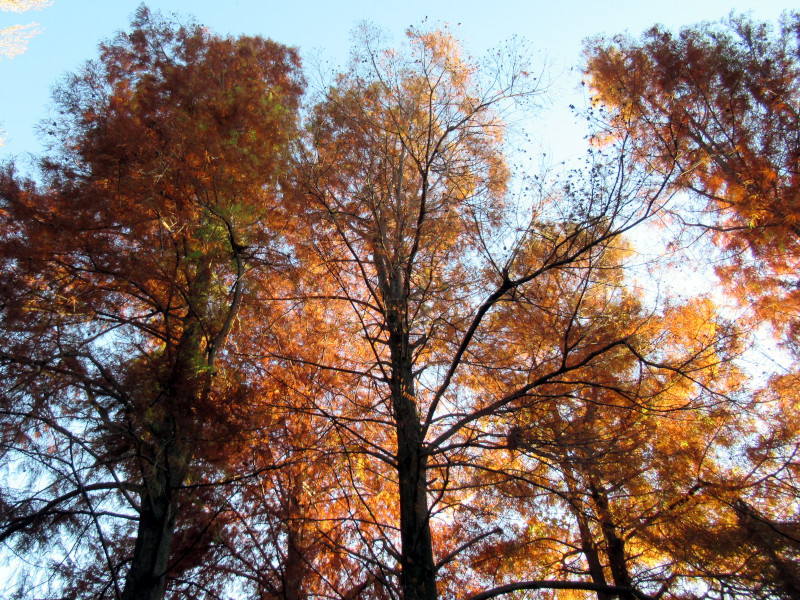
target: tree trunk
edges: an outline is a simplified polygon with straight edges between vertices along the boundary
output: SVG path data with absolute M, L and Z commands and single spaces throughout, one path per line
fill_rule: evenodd
M 436 582 L 427 499 L 426 472 L 426 458 L 422 451 L 421 444 L 414 443 L 414 433 L 419 433 L 419 423 L 415 423 L 417 432 L 405 430 L 410 423 L 398 422 L 398 472 L 400 503 L 400 522 L 402 547 L 401 556 L 401 583 L 405 600 L 433 600 L 437 599 Z
M 389 317 L 390 333 L 389 345 L 392 359 L 391 390 L 397 436 L 397 463 L 400 505 L 401 557 L 401 584 L 404 600 L 437 600 L 436 571 L 432 547 L 429 513 L 427 502 L 427 457 L 423 444 L 421 427 L 415 399 L 411 354 L 408 336 L 395 314 Z
M 196 357 L 201 356 L 202 341 L 200 325 L 194 321 L 183 331 L 175 352 L 175 358 L 166 386 L 166 391 L 151 408 L 153 414 L 146 430 L 151 439 L 145 443 L 140 437 L 139 459 L 143 475 L 143 489 L 135 547 L 122 595 L 122 600 L 162 600 L 164 593 L 177 516 L 177 494 L 185 479 L 194 453 L 191 441 L 196 423 L 182 415 L 198 405 L 198 398 L 210 390 L 210 376 L 198 377 Z
M 561 461 L 561 467 L 566 475 L 567 486 L 574 503 L 570 505 L 577 521 L 581 540 L 581 548 L 589 568 L 589 574 L 593 583 L 600 585 L 608 585 L 595 540 L 590 527 L 584 508 L 584 504 L 575 484 L 576 478 L 574 471 L 568 461 Z M 612 596 L 604 592 L 597 591 L 597 600 L 610 600 Z
M 607 585 L 607 583 L 596 545 L 593 539 L 589 525 L 584 514 L 581 513 L 576 510 L 576 517 L 578 522 L 580 535 L 581 535 L 582 550 L 589 566 L 589 573 L 593 583 L 600 585 Z M 597 591 L 597 600 L 610 600 L 612 596 L 605 592 Z
M 283 596 L 284 600 L 304 600 L 303 583 L 305 579 L 306 571 L 304 558 L 299 547 L 301 534 L 296 529 L 294 524 L 290 523 L 287 534 L 287 555 L 286 562 L 283 566 Z
M 609 565 L 615 585 L 622 587 L 632 588 L 632 583 L 627 564 L 625 553 L 625 542 L 617 534 L 617 529 L 609 505 L 606 491 L 600 486 L 596 485 L 594 481 L 590 479 L 590 490 L 592 498 L 596 507 L 602 530 L 606 543 L 606 549 L 609 561 Z M 620 594 L 620 598 L 634 600 L 633 594 Z
M 308 569 L 304 553 L 304 532 L 303 511 L 301 507 L 300 496 L 302 492 L 303 475 L 297 475 L 289 497 L 285 500 L 288 504 L 288 509 L 285 516 L 286 520 L 286 558 L 282 572 L 282 588 L 284 600 L 304 600 L 306 596 L 303 589 L 303 582 L 305 581 Z
M 174 478 L 169 476 L 165 471 L 159 471 L 159 475 L 143 494 L 135 546 L 130 568 L 126 577 L 122 600 L 159 600 L 163 598 L 175 524 L 176 512 L 174 505 L 173 490 Z

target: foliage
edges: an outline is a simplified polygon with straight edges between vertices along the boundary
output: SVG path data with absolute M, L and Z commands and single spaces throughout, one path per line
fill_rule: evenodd
M 639 256 L 631 236 L 665 214 L 684 215 L 672 192 L 688 188 L 704 197 L 719 243 L 738 260 L 779 273 L 776 244 L 793 245 L 786 120 L 766 105 L 731 117 L 731 130 L 697 128 L 696 95 L 686 82 L 639 99 L 624 94 L 664 83 L 677 70 L 657 66 L 671 51 L 687 65 L 711 59 L 696 48 L 734 42 L 707 29 L 689 30 L 674 49 L 666 32 L 655 32 L 650 55 L 629 41 L 593 45 L 592 84 L 612 114 L 585 166 L 547 187 L 532 175 L 511 176 L 506 119 L 535 105 L 542 92 L 518 45 L 482 64 L 465 54 L 449 32 L 410 29 L 401 48 L 387 48 L 374 28 L 361 27 L 350 65 L 301 109 L 302 75 L 295 51 L 261 38 L 221 38 L 194 24 L 176 25 L 141 7 L 129 31 L 100 46 L 100 58 L 58 85 L 52 118 L 44 125 L 52 143 L 35 184 L 6 165 L 0 177 L 0 424 L 0 462 L 7 475 L 0 491 L 0 537 L 4 552 L 34 564 L 7 590 L 20 597 L 434 600 L 439 597 L 668 598 L 794 597 L 798 589 L 797 451 L 796 373 L 775 377 L 765 389 L 751 392 L 738 360 L 749 344 L 738 323 L 727 320 L 709 296 L 647 295 L 636 278 Z M 772 287 L 759 290 L 762 314 L 792 331 L 762 306 L 793 297 Z M 756 159 L 777 163 L 770 187 L 752 175 Z M 759 133 L 724 147 L 744 123 Z M 753 85 L 732 92 L 718 85 L 732 107 Z M 744 57 L 731 45 L 729 76 Z M 716 62 L 701 72 L 727 75 Z
M 797 360 L 798 287 L 797 282 L 798 253 L 797 204 L 800 145 L 798 115 L 800 80 L 800 14 L 786 13 L 777 28 L 742 17 L 685 28 L 676 35 L 657 26 L 637 40 L 625 36 L 590 41 L 586 48 L 588 78 L 597 102 L 610 112 L 604 133 L 631 136 L 634 160 L 673 175 L 672 186 L 692 195 L 674 210 L 683 224 L 708 232 L 725 257 L 715 270 L 730 295 L 751 312 L 756 326 L 767 321 L 785 349 Z M 784 374 L 774 375 L 757 395 L 757 402 L 737 420 L 747 441 L 736 448 L 735 468 L 724 469 L 704 491 L 715 517 L 714 523 L 688 522 L 690 544 L 677 553 L 700 575 L 715 580 L 720 594 L 790 598 L 798 593 L 796 515 L 786 502 L 798 493 L 793 455 L 798 449 L 794 418 L 797 396 L 790 388 L 797 375 L 796 363 Z M 692 197 L 701 199 L 700 212 L 692 212 Z M 716 529 L 716 540 L 704 538 Z
M 636 146 L 637 159 L 660 170 L 676 170 L 675 185 L 700 195 L 706 202 L 703 225 L 729 257 L 729 264 L 717 270 L 726 284 L 746 303 L 751 302 L 795 345 L 797 316 L 798 218 L 797 208 L 800 114 L 797 107 L 800 100 L 800 13 L 787 13 L 776 32 L 769 24 L 753 22 L 744 17 L 684 29 L 677 35 L 656 26 L 639 40 L 621 36 L 610 40 L 597 39 L 587 44 L 587 75 L 597 101 L 611 110 L 611 128 L 628 132 Z
M 196 26 L 177 28 L 141 8 L 130 32 L 101 47 L 101 60 L 66 80 L 55 94 L 61 118 L 50 131 L 58 151 L 42 161 L 43 187 L 20 181 L 10 169 L 2 177 L 4 327 L 3 362 L 7 385 L 3 395 L 8 459 L 16 485 L 4 491 L 6 533 L 26 529 L 45 546 L 58 539 L 47 533 L 62 521 L 84 546 L 74 561 L 59 566 L 71 593 L 97 597 L 160 597 L 168 567 L 173 577 L 190 566 L 196 540 L 170 542 L 176 530 L 198 528 L 216 509 L 203 492 L 186 485 L 224 476 L 227 449 L 248 417 L 247 384 L 225 346 L 235 324 L 247 316 L 248 288 L 280 256 L 279 232 L 269 218 L 277 197 L 277 179 L 295 123 L 296 104 L 302 88 L 293 51 L 259 38 L 221 39 Z M 27 475 L 23 455 L 39 455 L 40 469 Z M 84 566 L 84 559 L 102 558 L 101 579 L 97 565 Z
M 0 56 L 5 56 L 11 58 L 25 51 L 28 40 L 39 33 L 36 22 L 25 25 L 18 24 L 0 29 Z M 43 0 L 2 0 L 0 3 L 0 10 L 4 11 L 23 12 L 29 10 L 40 10 L 45 7 L 50 5 L 53 1 Z

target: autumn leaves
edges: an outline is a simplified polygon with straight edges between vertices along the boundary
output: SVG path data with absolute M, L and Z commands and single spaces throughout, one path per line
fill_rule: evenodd
M 690 101 L 651 132 L 653 119 L 614 89 L 627 72 L 611 69 L 622 50 L 597 46 L 589 64 L 600 99 L 612 110 L 604 148 L 569 186 L 524 199 L 525 221 L 509 195 L 502 111 L 540 92 L 513 60 L 488 70 L 471 63 L 448 32 L 410 32 L 403 48 L 385 50 L 365 28 L 352 65 L 302 111 L 303 76 L 294 51 L 260 38 L 221 39 L 196 26 L 178 27 L 141 8 L 130 32 L 102 45 L 100 58 L 59 88 L 55 153 L 41 160 L 40 183 L 25 181 L 9 167 L 0 181 L 2 228 L 2 410 L 4 465 L 14 475 L 2 489 L 2 538 L 16 553 L 62 560 L 45 575 L 19 582 L 20 594 L 106 598 L 218 597 L 423 599 L 497 596 L 517 590 L 632 598 L 791 590 L 792 527 L 775 519 L 792 501 L 796 427 L 787 407 L 767 413 L 759 403 L 790 384 L 786 377 L 759 395 L 745 394 L 736 361 L 744 339 L 707 298 L 654 304 L 635 295 L 627 268 L 637 254 L 625 236 L 669 208 L 672 190 L 687 186 L 738 217 L 746 202 L 726 187 L 702 188 L 695 161 L 717 178 L 731 160 L 686 124 L 696 121 Z M 758 560 L 766 538 L 753 519 L 769 522 L 787 541 Z M 753 530 L 721 552 L 713 540 Z

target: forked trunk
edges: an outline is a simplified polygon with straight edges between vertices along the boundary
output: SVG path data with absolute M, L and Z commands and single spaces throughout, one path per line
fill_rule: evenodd
M 617 528 L 610 509 L 606 491 L 592 480 L 590 484 L 590 491 L 596 507 L 602 531 L 605 539 L 610 569 L 616 586 L 632 588 L 632 582 L 629 571 L 625 551 L 625 541 L 617 535 Z M 631 593 L 624 593 L 619 596 L 624 600 L 634 600 L 635 596 Z
M 576 475 L 569 461 L 563 459 L 560 466 L 567 476 L 566 481 L 570 494 L 573 499 L 572 509 L 577 522 L 581 540 L 581 549 L 589 568 L 589 574 L 594 584 L 606 586 L 607 582 L 597 545 L 584 509 L 583 502 L 575 484 Z M 612 596 L 605 592 L 597 591 L 597 600 L 611 600 Z

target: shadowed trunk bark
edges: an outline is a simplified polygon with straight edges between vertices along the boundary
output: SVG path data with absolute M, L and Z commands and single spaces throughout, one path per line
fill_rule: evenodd
M 130 568 L 126 576 L 121 600 L 161 600 L 164 595 L 178 511 L 178 492 L 185 480 L 194 452 L 191 440 L 200 421 L 190 414 L 210 392 L 210 373 L 198 371 L 198 358 L 203 356 L 203 340 L 200 325 L 195 321 L 184 330 L 175 348 L 174 357 L 164 389 L 146 409 L 152 414 L 144 432 L 137 441 L 142 472 L 143 488 L 135 546 Z
M 607 585 L 606 579 L 595 539 L 585 513 L 582 511 L 583 502 L 575 484 L 576 478 L 575 473 L 568 461 L 561 461 L 561 468 L 567 476 L 566 480 L 569 491 L 575 503 L 571 507 L 576 518 L 581 539 L 581 548 L 589 568 L 589 574 L 593 583 L 600 585 Z M 597 600 L 610 600 L 614 596 L 602 591 L 597 591 Z
M 401 583 L 405 600 L 435 600 L 437 596 L 436 589 L 436 574 L 433 556 L 427 496 L 427 459 L 420 439 L 421 431 L 413 399 L 403 397 L 395 400 L 398 443 L 397 462 L 400 502 L 400 522 L 402 549 L 401 560 Z
M 303 513 L 299 499 L 302 492 L 302 476 L 298 475 L 293 486 L 289 500 L 289 509 L 286 516 L 286 539 L 287 549 L 286 560 L 283 566 L 283 576 L 282 587 L 284 600 L 303 600 L 307 597 L 302 586 L 307 576 L 308 567 L 304 554 L 304 532 Z
M 632 588 L 632 583 L 627 564 L 625 553 L 625 542 L 617 534 L 617 530 L 613 516 L 611 512 L 606 491 L 602 487 L 597 485 L 594 481 L 590 480 L 590 490 L 593 501 L 596 507 L 602 531 L 605 539 L 610 568 L 615 585 L 621 587 Z M 622 593 L 619 598 L 633 600 L 635 596 L 631 593 Z
M 437 600 L 436 571 L 433 555 L 427 495 L 427 457 L 422 438 L 422 432 L 415 397 L 410 343 L 399 311 L 392 311 L 388 319 L 390 331 L 389 344 L 392 362 L 391 391 L 396 424 L 397 446 L 397 463 L 400 503 L 401 561 L 401 584 L 404 600 Z
M 182 478 L 161 473 L 142 497 L 141 507 L 134 552 L 122 594 L 122 600 L 161 600 L 164 594 L 168 567 L 174 533 L 176 514 L 173 488 Z
M 589 573 L 593 583 L 600 585 L 607 585 L 607 583 L 598 551 L 585 516 L 582 514 L 577 514 L 577 518 L 581 537 L 581 548 L 587 561 L 589 568 Z M 598 600 L 610 600 L 613 596 L 598 590 L 597 595 Z

